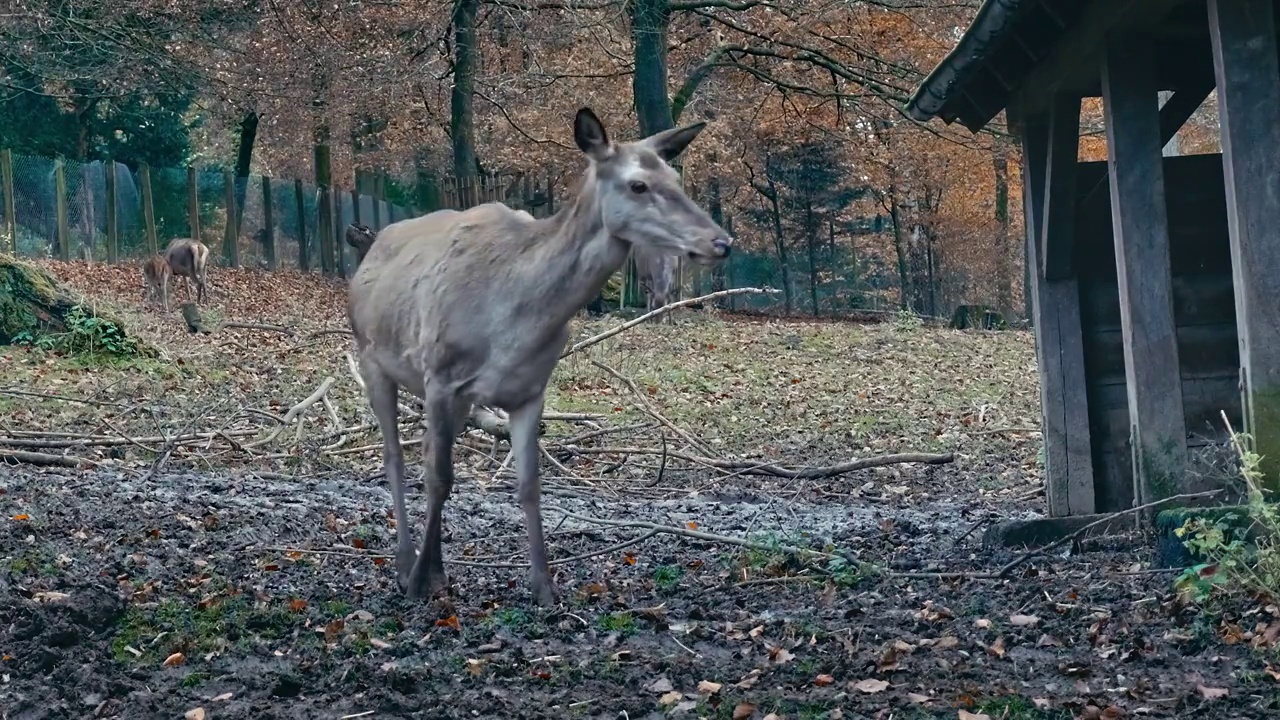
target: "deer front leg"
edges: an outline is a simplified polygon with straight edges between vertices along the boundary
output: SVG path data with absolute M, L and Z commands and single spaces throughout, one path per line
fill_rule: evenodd
M 525 516 L 529 545 L 529 556 L 531 568 L 531 589 L 535 602 L 542 606 L 553 605 L 557 602 L 557 593 L 550 577 L 540 507 L 540 489 L 538 433 L 544 402 L 543 396 L 539 395 L 537 399 L 510 413 L 509 428 L 518 484 L 517 497 Z
M 416 555 L 412 540 L 412 527 L 409 521 L 405 502 L 404 485 L 405 466 L 398 433 L 396 395 L 396 383 L 370 364 L 362 364 L 361 374 L 365 382 L 368 399 L 383 438 L 383 457 L 385 474 L 391 489 L 397 541 L 396 563 L 397 579 L 402 590 L 408 590 L 410 573 L 415 563 Z
M 453 399 L 436 397 L 426 400 L 427 417 L 429 442 L 424 440 L 424 460 L 428 507 L 424 538 L 410 577 L 408 593 L 410 598 L 429 598 L 448 584 L 443 565 L 442 534 L 442 511 L 453 485 L 452 450 L 460 412 Z

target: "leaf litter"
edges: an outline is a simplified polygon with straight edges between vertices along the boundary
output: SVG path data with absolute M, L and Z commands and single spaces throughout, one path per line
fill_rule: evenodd
M 258 718 L 265 707 L 331 715 L 389 715 L 565 717 L 579 706 L 601 717 L 720 711 L 730 717 L 885 717 L 889 708 L 927 708 L 938 717 L 1039 717 L 1028 712 L 1164 717 L 1264 717 L 1276 711 L 1277 673 L 1253 647 L 1268 642 L 1266 627 L 1230 644 L 1217 642 L 1218 625 L 1174 596 L 1165 576 L 1123 573 L 1141 554 L 1086 540 L 1077 558 L 1038 558 L 1006 581 L 975 583 L 894 577 L 874 569 L 954 570 L 997 567 L 1009 553 L 984 547 L 966 529 L 1041 508 L 1037 434 L 1039 412 L 1033 346 L 1024 332 L 978 333 L 813 321 L 777 321 L 682 313 L 673 326 L 642 325 L 565 360 L 553 378 L 547 407 L 593 417 L 602 434 L 579 422 L 548 421 L 545 513 L 553 559 L 588 553 L 627 538 L 626 531 L 567 517 L 622 518 L 754 540 L 749 548 L 661 533 L 630 547 L 554 568 L 561 588 L 592 588 L 551 611 L 530 607 L 519 564 L 524 558 L 523 518 L 498 467 L 506 450 L 478 431 L 457 454 L 459 482 L 445 510 L 446 556 L 452 585 L 449 595 L 411 604 L 396 590 L 388 492 L 380 480 L 379 438 L 346 360 L 345 326 L 343 285 L 311 274 L 216 270 L 206 320 L 287 327 L 291 333 L 238 328 L 191 336 L 176 317 L 140 311 L 136 268 L 50 263 L 55 272 L 119 313 L 163 353 L 161 361 L 100 365 L 23 348 L 0 348 L 14 374 L 5 386 L 68 399 L 0 393 L 0 435 L 83 440 L 56 449 L 99 463 L 90 471 L 13 467 L 0 482 L 0 541 L 15 598 L 0 604 L 6 705 L 88 708 L 102 716 L 177 715 L 216 704 L 216 718 Z M 702 457 L 757 458 L 802 468 L 887 452 L 955 452 L 953 465 L 892 465 L 808 481 L 720 472 L 671 457 L 657 486 L 661 455 L 573 453 L 574 448 L 642 447 L 685 446 L 654 415 L 695 434 Z M 330 376 L 328 393 L 270 443 L 252 447 Z M 617 321 L 578 321 L 574 339 L 591 336 Z M 591 360 L 611 367 L 643 389 L 644 400 Z M 769 550 L 784 545 L 809 549 L 805 557 Z M 414 492 L 410 512 L 421 518 L 425 498 Z

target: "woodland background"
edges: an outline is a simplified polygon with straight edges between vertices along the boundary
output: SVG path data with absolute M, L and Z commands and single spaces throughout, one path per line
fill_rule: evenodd
M 233 172 L 239 207 L 253 207 L 252 176 L 317 181 L 315 148 L 331 153 L 331 186 L 385 198 L 388 204 L 422 211 L 438 203 L 440 188 L 489 175 L 539 177 L 560 199 L 569 194 L 583 162 L 570 137 L 573 112 L 584 104 L 596 110 L 616 138 L 632 138 L 700 119 L 711 123 L 682 161 L 690 194 L 733 224 L 743 252 L 735 252 L 736 285 L 769 285 L 784 289 L 767 310 L 788 314 L 838 315 L 851 310 L 901 308 L 936 317 L 960 303 L 992 304 L 1011 318 L 1025 316 L 1019 150 L 999 118 L 983 133 L 909 121 L 901 107 L 927 72 L 950 50 L 981 4 L 974 0 L 406 0 L 32 0 L 0 15 L 0 146 L 18 155 L 17 180 L 47 186 L 54 156 L 80 166 L 109 159 L 134 172 L 144 162 L 176 188 L 192 166 L 209 178 L 201 196 L 218 200 L 225 169 Z M 1212 106 L 1174 141 L 1185 151 L 1214 151 Z M 1087 105 L 1081 157 L 1106 157 L 1097 102 Z M 178 204 L 171 215 L 181 220 L 184 196 L 160 189 L 156 203 Z M 174 221 L 167 236 L 183 234 Z

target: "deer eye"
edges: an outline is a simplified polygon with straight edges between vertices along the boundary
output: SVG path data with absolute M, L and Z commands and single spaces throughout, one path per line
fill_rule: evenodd
M 642 181 L 634 180 L 629 183 L 629 186 L 632 191 L 637 194 L 642 194 L 648 191 L 648 185 Z

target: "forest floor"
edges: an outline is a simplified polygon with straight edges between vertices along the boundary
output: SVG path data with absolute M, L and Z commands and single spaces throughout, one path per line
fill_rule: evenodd
M 80 467 L 0 467 L 0 718 L 693 718 L 1030 720 L 1139 717 L 1264 718 L 1280 713 L 1280 609 L 1263 603 L 1210 614 L 1174 594 L 1172 573 L 1152 569 L 1150 539 L 1097 538 L 1027 562 L 1005 580 L 939 579 L 919 574 L 993 570 L 1021 553 L 980 544 L 990 523 L 1044 513 L 1035 356 L 1029 332 L 940 331 L 901 321 L 877 324 L 753 320 L 680 310 L 673 325 L 642 324 L 567 357 L 556 370 L 548 400 L 543 511 L 562 604 L 535 608 L 528 594 L 523 517 L 512 497 L 506 445 L 475 429 L 456 450 L 459 481 L 444 511 L 450 592 L 429 602 L 408 602 L 396 589 L 389 491 L 381 477 L 380 440 L 348 364 L 346 327 L 343 284 L 300 274 L 216 270 L 205 320 L 222 328 L 209 335 L 188 335 L 179 314 L 143 309 L 137 268 L 50 262 L 45 264 L 162 351 L 158 358 L 109 361 L 28 347 L 0 347 L 0 444 Z M 949 464 L 895 463 L 845 472 L 835 464 L 891 453 L 951 453 Z M 606 319 L 575 321 L 574 342 L 619 324 Z M 424 497 L 414 489 L 410 516 L 422 518 Z M 411 476 L 417 473 L 416 443 L 408 444 Z M 407 412 L 403 438 L 420 434 Z

